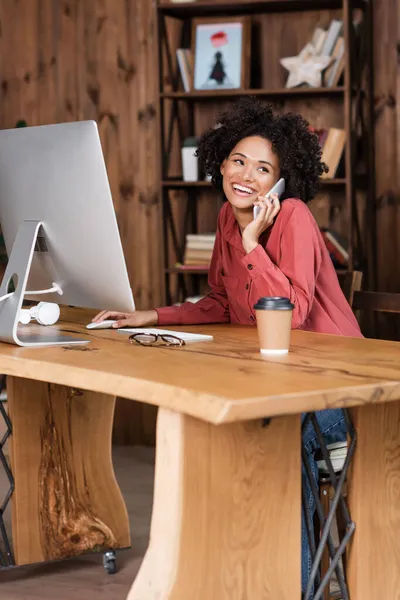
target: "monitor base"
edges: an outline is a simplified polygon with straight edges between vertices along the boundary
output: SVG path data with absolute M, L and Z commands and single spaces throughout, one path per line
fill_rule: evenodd
M 43 332 L 35 333 L 22 332 L 18 325 L 20 312 L 25 293 L 33 255 L 39 231 L 42 225 L 41 221 L 24 221 L 19 227 L 10 255 L 6 270 L 0 288 L 0 298 L 10 293 L 10 285 L 12 281 L 14 286 L 13 294 L 0 302 L 0 341 L 26 347 L 78 344 L 86 344 L 91 340 L 67 336 L 43 326 Z
M 30 333 L 28 334 L 23 333 L 18 335 L 18 345 L 25 347 L 33 347 L 59 345 L 63 346 L 68 345 L 78 345 L 87 344 L 91 341 L 89 339 L 77 338 L 70 336 L 64 335 L 60 333 L 44 331 L 43 333 L 35 334 Z M 45 329 L 48 327 L 41 326 Z

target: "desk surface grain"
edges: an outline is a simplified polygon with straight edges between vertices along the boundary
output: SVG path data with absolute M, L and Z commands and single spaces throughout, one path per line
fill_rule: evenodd
M 89 331 L 83 327 L 96 312 L 79 309 L 63 309 L 62 320 L 56 327 L 66 332 L 83 334 L 90 339 L 90 344 L 83 346 L 60 346 L 37 348 L 26 348 L 0 343 L 0 373 L 75 387 L 124 397 L 172 409 L 216 424 L 321 409 L 354 406 L 360 404 L 400 400 L 400 343 L 293 331 L 290 354 L 282 357 L 262 357 L 258 350 L 257 332 L 254 327 L 230 325 L 184 326 L 181 330 L 213 334 L 213 342 L 192 343 L 180 348 L 146 347 L 129 343 L 125 334 L 110 330 Z

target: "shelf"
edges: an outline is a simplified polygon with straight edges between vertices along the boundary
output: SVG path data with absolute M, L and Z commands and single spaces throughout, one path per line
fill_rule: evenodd
M 215 100 L 217 98 L 231 98 L 245 96 L 255 96 L 275 98 L 279 97 L 308 96 L 324 96 L 341 95 L 345 93 L 345 86 L 337 86 L 335 87 L 325 87 L 313 88 L 309 87 L 283 88 L 274 90 L 258 89 L 242 89 L 220 90 L 198 90 L 190 92 L 164 92 L 159 95 L 163 99 L 175 99 L 191 101 L 203 99 Z
M 207 181 L 193 181 L 171 180 L 162 181 L 162 187 L 170 189 L 189 188 L 196 188 L 200 187 L 209 188 L 211 187 L 211 182 Z
M 179 180 L 166 180 L 161 182 L 162 187 L 169 189 L 175 189 L 198 188 L 211 188 L 211 182 L 207 181 L 190 181 L 190 182 Z M 323 186 L 346 186 L 346 178 L 335 178 L 333 179 L 321 179 L 319 183 Z
M 174 3 L 165 1 L 159 3 L 158 9 L 161 13 L 178 18 L 188 18 L 198 16 L 205 16 L 214 15 L 218 13 L 222 15 L 238 15 L 264 13 L 273 12 L 304 11 L 308 10 L 317 11 L 329 9 L 340 9 L 344 6 L 342 0 L 217 0 L 197 0 L 193 2 L 184 2 Z
M 208 274 L 208 268 L 196 268 L 192 269 L 188 268 L 183 269 L 179 267 L 172 267 L 164 270 L 166 271 L 164 272 L 171 274 L 181 274 L 194 275 L 192 274 L 200 275 L 204 275 Z
M 345 186 L 347 181 L 345 178 L 333 178 L 331 179 L 320 179 L 320 185 L 327 186 L 333 185 L 334 186 Z

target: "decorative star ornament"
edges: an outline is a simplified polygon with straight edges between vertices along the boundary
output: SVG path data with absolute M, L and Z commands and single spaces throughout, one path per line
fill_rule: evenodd
M 328 56 L 320 56 L 316 54 L 315 47 L 309 43 L 303 49 L 298 56 L 282 58 L 280 62 L 285 69 L 289 71 L 286 87 L 291 88 L 299 86 L 303 84 L 307 84 L 311 87 L 322 87 L 322 73 L 332 62 L 332 57 Z

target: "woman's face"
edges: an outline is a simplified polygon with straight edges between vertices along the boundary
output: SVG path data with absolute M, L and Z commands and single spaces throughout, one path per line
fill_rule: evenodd
M 228 158 L 223 161 L 220 171 L 223 177 L 223 189 L 227 199 L 233 207 L 240 211 L 248 212 L 253 210 L 253 204 L 259 196 L 265 196 L 278 180 L 280 175 L 279 157 L 272 151 L 272 146 L 270 141 L 258 136 L 252 136 L 243 139 L 234 147 Z

